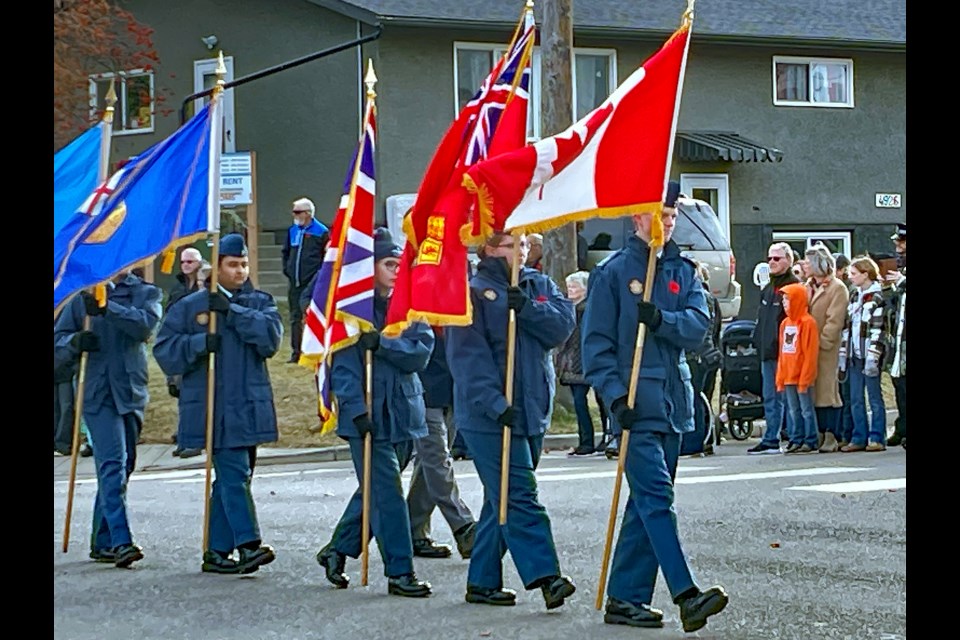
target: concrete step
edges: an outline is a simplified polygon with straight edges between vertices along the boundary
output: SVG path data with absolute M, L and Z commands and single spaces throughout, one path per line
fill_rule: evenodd
M 287 284 L 274 284 L 266 283 L 261 280 L 258 287 L 259 289 L 272 295 L 276 301 L 286 301 L 288 296 L 288 288 Z
M 284 239 L 284 231 L 278 232 L 270 230 L 263 230 L 258 233 L 258 240 L 261 245 L 273 245 L 282 246 Z
M 279 259 L 282 258 L 282 247 L 278 245 L 269 244 L 271 245 L 259 245 L 258 250 L 260 259 L 267 258 L 275 258 Z
M 282 259 L 279 257 L 269 257 L 259 256 L 258 265 L 261 273 L 266 271 L 277 272 L 282 272 Z

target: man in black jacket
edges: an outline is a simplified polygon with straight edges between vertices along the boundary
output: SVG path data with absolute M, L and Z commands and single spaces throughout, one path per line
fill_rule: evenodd
M 769 247 L 767 259 L 769 267 L 770 281 L 762 290 L 754 337 L 761 363 L 762 391 L 766 429 L 761 442 L 746 452 L 750 454 L 773 454 L 780 453 L 779 442 L 779 434 L 784 416 L 784 398 L 782 393 L 776 390 L 777 359 L 779 354 L 779 327 L 786 314 L 782 305 L 781 288 L 787 284 L 800 282 L 791 269 L 793 262 L 793 250 L 786 242 L 776 242 Z
M 282 271 L 289 281 L 288 299 L 290 310 L 291 338 L 291 356 L 288 362 L 295 363 L 299 361 L 303 327 L 303 321 L 306 307 L 301 307 L 300 302 L 303 294 L 322 265 L 329 236 L 328 228 L 314 218 L 315 205 L 309 198 L 299 198 L 292 203 L 293 222 L 288 230 L 282 250 Z

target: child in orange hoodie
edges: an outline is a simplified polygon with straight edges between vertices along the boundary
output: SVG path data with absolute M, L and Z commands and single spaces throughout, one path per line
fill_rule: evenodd
M 780 325 L 780 349 L 777 365 L 776 390 L 784 392 L 787 403 L 787 428 L 789 444 L 784 453 L 814 453 L 818 451 L 818 429 L 812 394 L 812 387 L 816 379 L 819 344 L 819 330 L 815 320 L 808 311 L 808 296 L 806 287 L 802 284 L 788 284 L 781 289 L 786 317 Z

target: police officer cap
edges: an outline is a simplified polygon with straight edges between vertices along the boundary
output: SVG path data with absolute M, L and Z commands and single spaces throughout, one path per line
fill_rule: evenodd
M 219 252 L 220 256 L 243 257 L 248 255 L 247 248 L 243 236 L 237 233 L 232 233 L 224 236 L 220 239 Z
M 378 227 L 374 233 L 374 255 L 375 261 L 379 261 L 385 258 L 390 257 L 399 258 L 402 254 L 402 248 L 394 242 L 391 232 L 386 227 Z
M 889 238 L 892 240 L 906 240 L 906 223 L 898 223 L 897 225 L 896 232 Z
M 663 205 L 666 207 L 676 207 L 676 202 L 680 194 L 680 183 L 672 180 L 668 182 L 666 196 Z

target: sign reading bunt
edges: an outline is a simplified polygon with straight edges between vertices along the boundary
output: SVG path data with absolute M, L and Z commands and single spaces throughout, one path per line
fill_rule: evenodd
M 252 164 L 250 152 L 239 152 L 235 153 L 225 153 L 221 155 L 220 178 L 220 206 L 232 206 L 252 204 Z
M 901 194 L 897 193 L 876 193 L 876 202 L 875 206 L 879 208 L 901 208 Z

